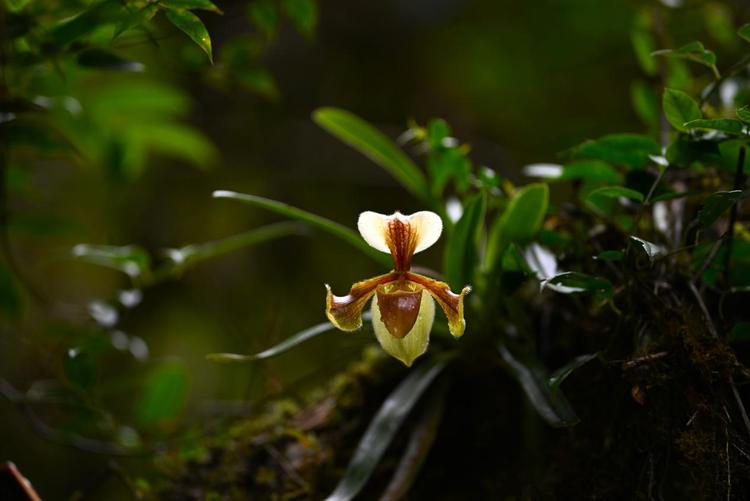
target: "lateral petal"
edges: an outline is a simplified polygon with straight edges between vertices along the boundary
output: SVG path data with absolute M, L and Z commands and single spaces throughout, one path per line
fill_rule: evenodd
M 446 283 L 432 279 L 416 273 L 408 272 L 405 275 L 407 280 L 422 286 L 428 291 L 441 307 L 447 317 L 450 333 L 457 338 L 462 336 L 465 330 L 466 323 L 464 317 L 464 296 L 472 290 L 470 286 L 464 287 L 459 294 L 454 294 Z
M 360 233 L 364 240 L 372 247 L 382 252 L 387 253 L 391 253 L 388 243 L 388 222 L 392 216 L 388 216 L 371 211 L 365 211 L 360 214 L 357 225 Z
M 345 331 L 351 331 L 359 329 L 362 325 L 361 313 L 367 302 L 375 292 L 378 286 L 392 281 L 398 278 L 399 274 L 392 272 L 387 274 L 382 275 L 353 284 L 347 296 L 335 296 L 327 283 L 325 286 L 327 291 L 326 302 L 326 315 L 333 325 L 339 329 Z

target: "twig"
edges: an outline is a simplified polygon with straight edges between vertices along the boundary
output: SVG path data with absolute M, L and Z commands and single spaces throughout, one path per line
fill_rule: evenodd
M 664 357 L 670 354 L 666 351 L 663 351 L 655 353 L 646 355 L 624 362 L 622 366 L 623 369 L 630 369 L 635 367 L 643 363 L 650 362 Z

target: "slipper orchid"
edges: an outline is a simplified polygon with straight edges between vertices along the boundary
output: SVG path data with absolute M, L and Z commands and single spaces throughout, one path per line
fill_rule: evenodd
M 358 228 L 365 241 L 377 250 L 391 254 L 395 266 L 391 272 L 355 283 L 346 296 L 335 296 L 327 284 L 326 315 L 336 328 L 345 331 L 352 331 L 362 327 L 362 312 L 369 299 L 373 298 L 371 307 L 374 332 L 384 350 L 408 366 L 427 349 L 435 312 L 435 300 L 447 316 L 450 333 L 457 338 L 463 335 L 465 328 L 463 298 L 472 289 L 466 285 L 459 294 L 452 293 L 448 284 L 410 271 L 413 255 L 426 249 L 437 241 L 442 231 L 442 220 L 434 212 L 422 211 L 407 216 L 396 212 L 389 216 L 368 211 L 359 215 Z

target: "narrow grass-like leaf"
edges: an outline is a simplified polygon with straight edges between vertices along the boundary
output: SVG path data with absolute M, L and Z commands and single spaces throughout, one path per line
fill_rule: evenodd
M 313 114 L 313 120 L 330 133 L 339 139 L 360 152 L 388 171 L 410 192 L 424 202 L 429 201 L 429 191 L 425 177 L 419 169 L 405 153 L 394 144 L 388 137 L 365 121 L 350 112 L 336 108 L 319 108 Z
M 591 354 L 587 354 L 576 357 L 569 363 L 555 371 L 548 379 L 548 385 L 551 391 L 558 391 L 560 386 L 568 376 L 570 376 L 573 372 L 597 357 L 599 353 L 593 353 Z
M 455 289 L 459 289 L 468 284 L 472 281 L 472 276 L 478 260 L 478 240 L 481 235 L 481 230 L 486 208 L 485 196 L 482 192 L 468 200 L 462 215 L 449 238 L 444 257 L 444 272 L 448 283 Z
M 701 119 L 702 115 L 698 103 L 687 94 L 679 90 L 666 88 L 663 94 L 662 103 L 665 116 L 671 125 L 679 131 L 684 132 L 690 129 L 684 125 L 689 122 Z
M 590 201 L 598 197 L 615 198 L 624 197 L 639 202 L 643 202 L 644 198 L 643 194 L 635 190 L 618 186 L 609 186 L 607 187 L 602 187 L 592 191 L 586 197 L 587 201 Z
M 422 364 L 411 370 L 409 374 L 389 396 L 371 422 L 359 443 L 351 461 L 342 479 L 332 494 L 325 501 L 350 501 L 361 491 L 375 469 L 402 424 L 425 391 L 445 367 L 444 363 L 438 363 L 434 365 Z
M 504 345 L 500 345 L 498 349 L 505 366 L 513 377 L 517 380 L 532 406 L 543 419 L 553 427 L 567 427 L 577 424 L 579 420 L 568 401 L 560 391 L 553 392 L 550 388 L 543 367 L 537 362 L 529 358 L 523 361 L 518 358 Z
M 78 244 L 73 248 L 72 253 L 74 257 L 82 261 L 120 271 L 132 277 L 139 277 L 150 273 L 150 256 L 143 248 L 131 245 L 125 246 L 91 245 L 92 244 Z
M 290 218 L 305 222 L 345 241 L 379 262 L 391 266 L 391 261 L 388 255 L 380 252 L 371 247 L 354 231 L 340 224 L 317 215 L 275 200 L 252 195 L 223 190 L 213 191 L 213 197 L 231 199 L 268 210 Z
M 304 227 L 298 223 L 288 222 L 282 222 L 254 229 L 219 240 L 186 246 L 181 248 L 168 250 L 168 256 L 175 262 L 175 268 L 182 270 L 199 262 L 236 251 L 240 249 L 285 236 L 296 234 L 302 234 Z
M 244 363 L 267 359 L 277 356 L 303 343 L 335 328 L 330 322 L 325 322 L 311 327 L 302 331 L 290 337 L 278 344 L 259 353 L 248 355 L 232 353 L 213 353 L 206 355 L 207 360 L 220 363 Z
M 563 272 L 547 280 L 543 283 L 543 287 L 546 287 L 558 292 L 567 294 L 581 292 L 594 292 L 609 298 L 613 296 L 613 286 L 608 280 L 591 276 L 577 272 Z
M 212 46 L 210 36 L 205 26 L 198 16 L 187 10 L 181 9 L 171 9 L 166 11 L 166 16 L 172 24 L 189 36 L 207 55 L 211 63 L 213 64 Z
M 722 214 L 741 199 L 743 192 L 740 190 L 733 190 L 714 193 L 706 198 L 702 208 L 699 212 L 697 218 L 699 224 L 701 228 L 707 228 L 713 224 Z

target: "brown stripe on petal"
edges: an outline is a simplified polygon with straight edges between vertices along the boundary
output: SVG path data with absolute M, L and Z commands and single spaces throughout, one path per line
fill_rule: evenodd
M 448 284 L 415 273 L 407 272 L 404 279 L 421 286 L 428 290 L 433 297 L 438 303 L 446 315 L 450 332 L 455 337 L 459 337 L 463 335 L 465 329 L 464 308 L 463 302 L 464 296 L 471 291 L 471 286 L 465 286 L 459 294 L 452 293 Z
M 408 271 L 411 265 L 411 260 L 415 250 L 418 236 L 416 230 L 407 222 L 402 220 L 397 216 L 388 221 L 386 238 L 386 242 L 390 250 L 396 271 Z
M 384 323 L 389 333 L 396 338 L 401 339 L 405 337 L 412 329 L 417 319 L 420 310 L 420 306 L 422 298 L 422 288 L 418 287 L 416 291 L 410 290 L 398 290 L 388 291 L 391 285 L 382 285 L 377 288 L 377 302 L 382 322 Z
M 348 295 L 344 296 L 335 296 L 328 285 L 326 285 L 327 292 L 326 303 L 326 317 L 338 328 L 345 331 L 352 331 L 358 329 L 362 326 L 362 321 L 361 314 L 368 300 L 374 295 L 376 288 L 380 285 L 388 283 L 398 279 L 400 275 L 394 272 L 382 275 L 366 280 L 355 283 L 351 288 Z

